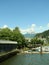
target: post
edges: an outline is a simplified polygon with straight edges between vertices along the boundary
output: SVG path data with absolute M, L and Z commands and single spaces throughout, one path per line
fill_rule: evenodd
M 40 54 L 42 54 L 42 46 L 41 44 L 40 50 Z

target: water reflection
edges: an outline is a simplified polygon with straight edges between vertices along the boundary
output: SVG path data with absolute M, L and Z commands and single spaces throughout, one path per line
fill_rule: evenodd
M 19 55 L 13 56 L 13 57 L 1 63 L 0 64 L 1 65 L 49 65 L 49 54 L 41 54 L 43 55 L 37 54 L 21 54 Z

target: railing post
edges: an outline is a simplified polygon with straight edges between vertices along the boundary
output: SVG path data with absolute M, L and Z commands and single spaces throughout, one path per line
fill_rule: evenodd
M 42 54 L 42 44 L 40 47 L 40 54 Z

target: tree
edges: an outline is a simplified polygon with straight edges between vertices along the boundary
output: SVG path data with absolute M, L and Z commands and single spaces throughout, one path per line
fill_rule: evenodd
M 15 27 L 15 29 L 13 29 L 13 31 L 8 28 L 6 28 L 0 29 L 0 39 L 5 40 L 17 41 L 18 43 L 19 48 L 22 47 L 26 46 L 25 38 L 21 33 L 18 27 Z
M 13 41 L 17 41 L 19 46 L 22 47 L 26 46 L 25 45 L 25 40 L 24 36 L 20 33 L 20 31 L 18 27 L 14 27 L 16 28 L 13 30 Z
M 31 39 L 31 42 L 30 42 L 33 46 L 34 47 L 41 45 L 43 45 L 44 41 L 36 38 L 35 39 Z
M 4 29 L 0 29 L 0 39 L 9 40 L 10 40 L 12 33 L 12 31 L 8 28 L 2 28 Z

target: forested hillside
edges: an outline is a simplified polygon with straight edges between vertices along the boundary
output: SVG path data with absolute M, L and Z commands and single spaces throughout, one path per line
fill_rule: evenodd
M 37 37 L 46 38 L 47 41 L 49 41 L 49 30 L 47 30 L 41 33 L 36 34 L 35 38 L 36 37 L 39 38 Z

